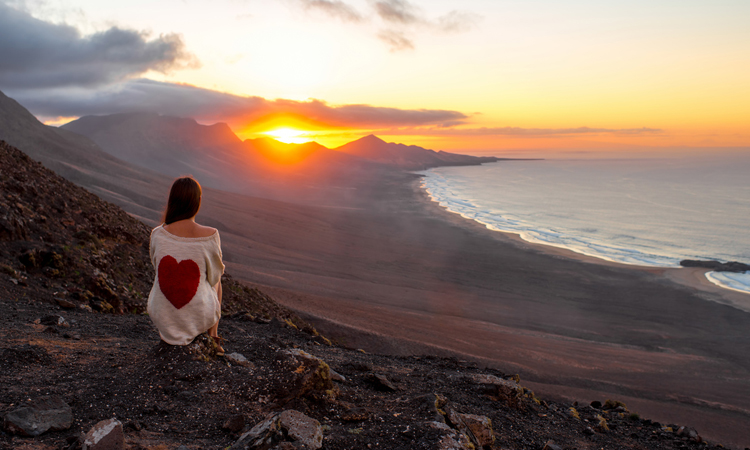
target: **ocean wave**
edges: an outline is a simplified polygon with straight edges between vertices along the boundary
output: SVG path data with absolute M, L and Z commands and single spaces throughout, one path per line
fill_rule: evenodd
M 481 223 L 490 230 L 518 234 L 522 239 L 531 243 L 547 245 L 573 251 L 577 253 L 613 262 L 641 266 L 679 268 L 681 259 L 702 259 L 700 255 L 684 254 L 677 255 L 659 253 L 659 243 L 629 235 L 617 235 L 640 249 L 612 244 L 596 238 L 596 228 L 582 228 L 571 230 L 564 230 L 540 227 L 532 223 L 533 217 L 519 217 L 509 212 L 480 206 L 478 201 L 458 197 L 453 188 L 457 180 L 447 178 L 441 174 L 425 170 L 422 186 L 431 199 L 448 210 L 465 218 Z M 709 272 L 706 276 L 711 282 L 721 287 L 750 294 L 750 274 L 732 274 L 724 272 Z
M 713 283 L 724 288 L 750 294 L 750 272 L 742 272 L 738 273 L 730 272 L 706 272 L 706 278 Z
M 528 242 L 547 245 L 570 250 L 582 254 L 614 262 L 634 265 L 668 267 L 679 267 L 679 259 L 663 255 L 645 253 L 634 249 L 618 247 L 579 236 L 568 235 L 562 232 L 551 229 L 536 228 L 527 221 L 504 212 L 482 209 L 471 201 L 457 198 L 448 185 L 442 184 L 447 182 L 442 176 L 436 176 L 423 180 L 422 186 L 432 200 L 454 213 L 458 214 L 465 218 L 479 222 L 494 231 L 515 233 Z

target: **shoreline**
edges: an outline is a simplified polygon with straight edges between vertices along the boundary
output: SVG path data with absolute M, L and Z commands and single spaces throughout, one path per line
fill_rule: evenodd
M 325 336 L 366 352 L 402 355 L 445 353 L 478 360 L 507 373 L 518 373 L 538 394 L 568 398 L 572 401 L 631 398 L 636 411 L 662 423 L 678 423 L 695 427 L 705 438 L 739 447 L 750 440 L 750 431 L 741 426 L 750 419 L 750 413 L 735 412 L 750 405 L 750 367 L 746 356 L 750 350 L 750 317 L 726 305 L 725 293 L 703 284 L 704 292 L 694 289 L 702 283 L 688 276 L 680 283 L 667 277 L 665 269 L 618 264 L 564 250 L 523 241 L 520 237 L 490 230 L 483 225 L 449 212 L 426 197 L 417 177 L 379 183 L 376 191 L 362 191 L 359 209 L 331 209 L 207 193 L 206 217 L 215 217 L 222 230 L 222 242 L 228 267 L 234 277 L 250 282 L 282 304 L 308 317 Z M 674 270 L 681 275 L 697 272 Z
M 633 270 L 660 275 L 671 281 L 680 285 L 689 287 L 697 291 L 719 295 L 723 301 L 712 298 L 711 300 L 750 313 L 750 292 L 743 291 L 719 285 L 713 282 L 706 276 L 712 270 L 703 268 L 649 266 L 623 263 L 581 253 L 566 248 L 532 242 L 523 239 L 520 234 L 511 231 L 495 230 L 480 222 L 463 216 L 459 213 L 450 210 L 432 198 L 424 185 L 422 177 L 412 185 L 414 192 L 426 208 L 456 224 L 476 230 L 477 227 L 483 231 L 489 232 L 493 238 L 523 246 L 551 255 L 588 263 Z

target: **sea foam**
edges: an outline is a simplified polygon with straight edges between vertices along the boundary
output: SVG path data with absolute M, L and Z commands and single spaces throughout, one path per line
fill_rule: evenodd
M 613 164 L 609 162 L 533 161 L 497 163 L 483 166 L 441 168 L 424 171 L 423 187 L 431 199 L 450 211 L 480 223 L 492 230 L 517 234 L 526 241 L 571 250 L 578 253 L 614 262 L 641 266 L 678 267 L 681 259 L 749 260 L 750 256 L 750 239 L 745 238 L 743 214 L 750 213 L 749 203 L 735 197 L 722 197 L 720 190 L 708 191 L 705 186 L 691 187 L 690 183 L 695 183 L 696 175 L 692 166 L 678 170 L 672 165 L 664 165 L 662 173 L 649 164 L 647 171 L 638 163 Z M 711 272 L 707 277 L 713 283 L 724 288 L 750 293 L 750 275 Z M 740 184 L 730 187 L 734 191 L 750 198 L 750 188 L 742 175 L 734 178 L 726 171 L 722 174 L 725 182 Z M 717 180 L 705 179 L 704 184 L 715 184 Z M 734 211 L 734 216 L 725 214 L 726 210 Z

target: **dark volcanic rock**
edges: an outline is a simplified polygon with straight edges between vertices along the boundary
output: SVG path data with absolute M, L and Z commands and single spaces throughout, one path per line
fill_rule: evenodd
M 60 397 L 55 396 L 51 397 L 43 397 L 34 401 L 28 406 L 22 407 L 12 411 L 6 415 L 4 422 L 5 429 L 14 434 L 29 436 L 37 436 L 48 431 L 60 431 L 70 428 L 73 422 L 72 410 Z
M 239 353 L 235 352 L 234 353 L 226 354 L 225 356 L 226 360 L 232 363 L 245 367 L 252 367 L 253 363 L 247 360 L 245 356 Z
M 124 446 L 124 436 L 122 423 L 115 419 L 99 421 L 86 435 L 83 443 L 82 450 L 122 450 Z
M 57 315 L 50 315 L 44 317 L 40 319 L 40 323 L 44 325 L 53 326 L 69 327 L 70 326 L 64 317 Z
M 750 265 L 734 261 L 723 263 L 718 261 L 708 260 L 684 260 L 679 263 L 684 267 L 695 267 L 711 269 L 715 271 L 742 272 L 750 271 Z
M 399 390 L 394 384 L 390 382 L 386 376 L 381 374 L 373 373 L 367 378 L 370 382 L 377 390 L 389 392 L 393 392 Z
M 491 446 L 495 440 L 492 428 L 492 422 L 488 417 L 476 415 L 458 413 L 450 407 L 447 411 L 447 416 L 452 426 L 457 430 L 465 434 L 470 441 L 477 447 Z
M 274 414 L 268 417 L 242 436 L 230 449 L 235 450 L 267 450 L 273 448 L 286 441 L 300 444 L 307 449 L 316 450 L 322 448 L 323 430 L 319 422 L 298 411 L 292 410 L 287 410 L 280 413 Z
M 66 309 L 72 309 L 76 308 L 76 307 L 75 303 L 59 298 L 55 298 L 55 301 L 61 308 Z
M 548 441 L 545 445 L 542 450 L 563 450 L 563 448 L 556 444 L 552 441 Z
M 322 398 L 328 395 L 334 387 L 330 374 L 330 368 L 323 360 L 300 349 L 281 350 L 276 354 L 278 376 L 275 385 L 276 396 L 280 403 L 284 404 L 292 399 L 309 395 Z
M 227 419 L 222 426 L 223 429 L 236 433 L 241 431 L 245 426 L 245 419 L 244 415 L 235 415 Z

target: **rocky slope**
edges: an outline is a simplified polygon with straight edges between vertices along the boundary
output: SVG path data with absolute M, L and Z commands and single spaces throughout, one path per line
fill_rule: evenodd
M 155 199 L 154 192 L 167 192 L 172 179 L 152 171 L 131 165 L 108 154 L 98 147 L 93 141 L 76 133 L 45 125 L 41 122 L 20 104 L 0 92 L 0 139 L 15 147 L 20 148 L 28 155 L 56 173 L 107 200 L 113 202 L 142 217 L 156 217 L 164 201 Z
M 0 269 L 11 282 L 22 286 L 36 296 L 49 296 L 60 303 L 72 303 L 76 306 L 89 306 L 93 309 L 112 312 L 143 313 L 154 272 L 148 257 L 149 228 L 116 206 L 103 200 L 57 175 L 19 150 L 0 140 Z M 225 311 L 231 313 L 250 308 L 268 317 L 275 315 L 289 319 L 296 317 L 289 311 L 283 310 L 266 296 L 234 281 L 229 274 L 225 279 Z
M 548 403 L 523 387 L 518 378 L 455 359 L 426 356 L 394 357 L 373 355 L 333 345 L 296 316 L 256 289 L 225 279 L 224 316 L 219 329 L 226 339 L 226 357 L 217 357 L 210 341 L 200 337 L 188 347 L 162 345 L 148 317 L 142 314 L 152 276 L 147 252 L 148 228 L 113 205 L 69 183 L 5 143 L 0 143 L 0 374 L 0 416 L 5 417 L 0 442 L 2 448 L 48 449 L 105 448 L 156 449 L 219 449 L 321 448 L 328 449 L 615 449 L 718 448 L 701 440 L 696 430 L 644 420 L 615 400 L 587 405 Z M 113 418 L 94 433 L 85 434 L 100 421 Z

